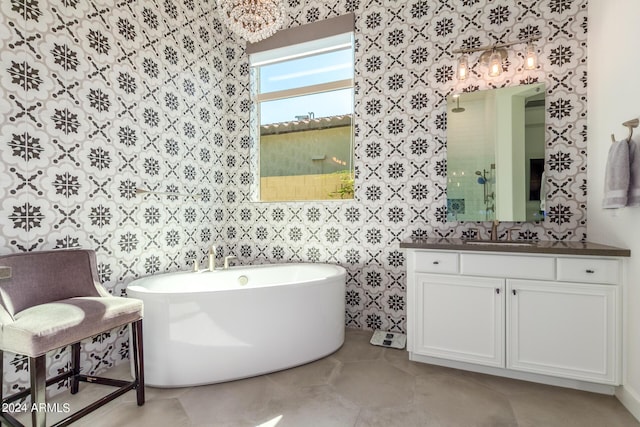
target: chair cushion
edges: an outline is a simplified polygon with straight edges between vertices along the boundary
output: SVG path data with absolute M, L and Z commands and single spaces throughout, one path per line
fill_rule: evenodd
M 76 297 L 31 307 L 14 315 L 14 322 L 2 325 L 2 332 L 0 336 L 0 348 L 6 351 L 34 357 L 41 355 L 51 350 L 68 345 L 128 323 L 141 319 L 143 314 L 143 302 L 137 299 L 120 297 Z

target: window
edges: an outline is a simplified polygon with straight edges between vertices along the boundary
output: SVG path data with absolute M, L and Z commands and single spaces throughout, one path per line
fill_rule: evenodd
M 353 198 L 353 117 L 354 103 L 353 80 L 353 32 L 349 31 L 299 43 L 266 50 L 250 54 L 253 84 L 257 106 L 256 134 L 259 138 L 259 169 L 260 201 L 324 200 Z

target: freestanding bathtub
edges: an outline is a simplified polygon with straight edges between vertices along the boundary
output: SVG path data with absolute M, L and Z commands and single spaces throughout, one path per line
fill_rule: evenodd
M 176 272 L 146 277 L 131 282 L 127 288 L 128 295 L 144 301 L 144 352 L 145 380 L 148 385 L 158 387 L 178 387 L 216 383 L 258 375 L 300 365 L 323 357 L 340 348 L 344 341 L 345 286 L 346 270 L 336 265 L 298 263 L 237 267 L 211 272 Z

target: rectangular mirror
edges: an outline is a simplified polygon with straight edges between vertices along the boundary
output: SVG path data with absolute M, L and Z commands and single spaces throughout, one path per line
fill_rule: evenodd
M 544 216 L 545 92 L 543 83 L 450 95 L 447 100 L 447 221 L 540 221 Z

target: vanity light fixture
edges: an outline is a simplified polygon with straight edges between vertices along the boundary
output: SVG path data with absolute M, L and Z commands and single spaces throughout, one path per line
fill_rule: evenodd
M 532 70 L 536 68 L 537 64 L 537 55 L 534 47 L 532 41 L 527 42 L 527 48 L 525 60 L 525 68 L 529 70 Z
M 524 56 L 525 60 L 524 69 L 532 70 L 537 67 L 537 54 L 533 42 L 541 38 L 538 36 L 533 36 L 528 38 L 514 42 L 505 43 L 475 48 L 467 48 L 457 49 L 452 52 L 455 54 L 462 54 L 458 60 L 457 75 L 458 80 L 462 80 L 466 79 L 469 73 L 468 53 L 483 52 L 479 58 L 479 62 L 488 67 L 488 77 L 498 77 L 503 71 L 503 63 L 508 57 L 508 52 L 507 48 L 517 44 L 526 43 L 526 50 Z
M 468 74 L 469 69 L 468 62 L 468 57 L 464 52 L 460 57 L 458 61 L 457 72 L 457 76 L 458 80 L 465 80 Z
M 488 62 L 489 70 L 488 75 L 491 77 L 496 77 L 503 73 L 503 69 L 502 64 L 503 58 L 501 53 L 497 49 L 493 49 L 489 58 Z

